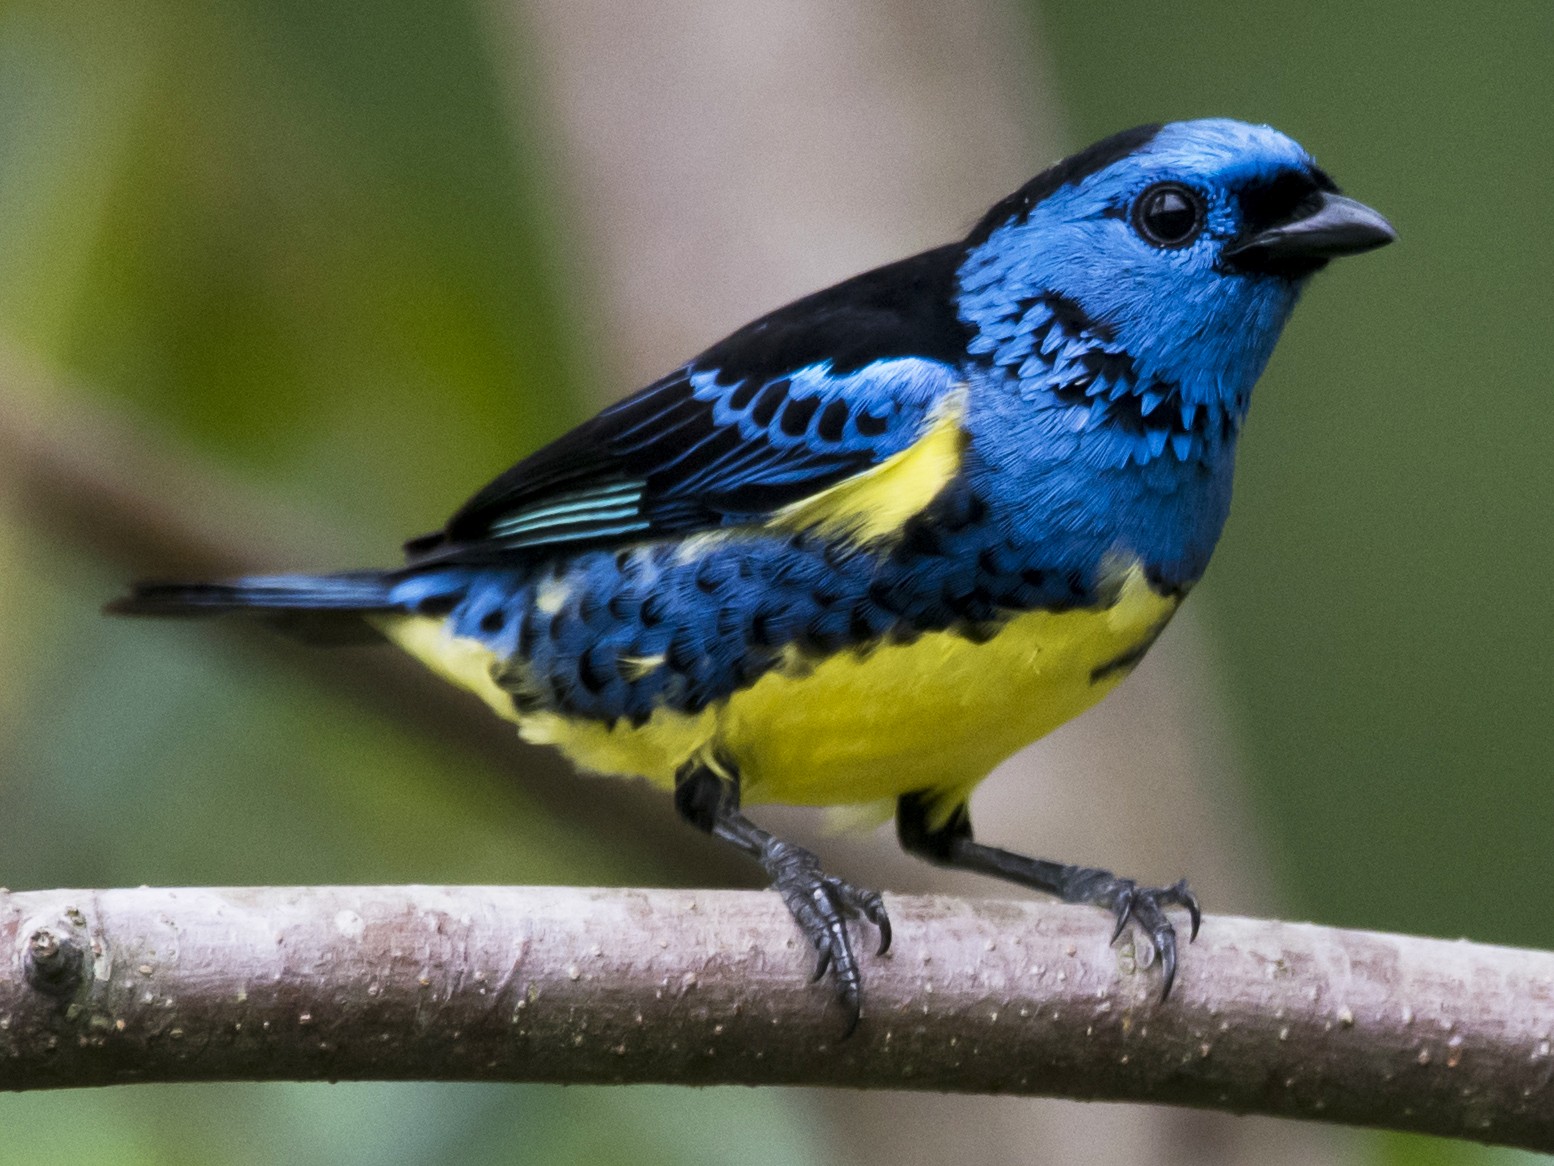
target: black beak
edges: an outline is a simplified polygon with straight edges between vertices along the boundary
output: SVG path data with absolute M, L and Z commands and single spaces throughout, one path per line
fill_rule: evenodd
M 1361 253 L 1392 243 L 1398 236 L 1388 221 L 1375 210 L 1351 198 L 1324 191 L 1304 203 L 1294 216 L 1245 238 L 1231 241 L 1222 252 L 1222 259 L 1236 270 L 1274 274 L 1303 275 L 1322 267 L 1331 258 Z

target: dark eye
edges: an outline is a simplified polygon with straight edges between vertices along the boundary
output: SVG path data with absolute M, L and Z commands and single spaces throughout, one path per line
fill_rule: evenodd
M 1161 183 L 1147 189 L 1139 197 L 1133 207 L 1132 222 L 1139 235 L 1152 245 L 1163 248 L 1179 248 L 1190 244 L 1202 230 L 1205 220 L 1205 208 L 1201 197 L 1192 189 L 1176 183 Z

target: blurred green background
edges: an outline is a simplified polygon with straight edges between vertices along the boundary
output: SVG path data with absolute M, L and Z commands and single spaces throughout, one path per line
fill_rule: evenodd
M 1554 6 L 1538 1 L 1468 13 L 1444 2 L 1287 6 L 1265 14 L 1231 3 L 1130 3 L 1029 5 L 1015 14 L 1059 104 L 1068 147 L 1135 122 L 1222 113 L 1272 123 L 1300 138 L 1351 191 L 1393 218 L 1401 244 L 1322 278 L 1296 316 L 1259 390 L 1241 455 L 1235 516 L 1195 605 L 1208 631 L 1263 839 L 1269 839 L 1283 913 L 1341 924 L 1554 947 L 1550 836 L 1554 823 L 1554 602 L 1550 601 L 1554 342 L 1548 209 L 1554 196 Z M 127 416 L 154 443 L 327 533 L 337 558 L 323 566 L 378 562 L 403 536 L 431 527 L 486 477 L 620 390 L 603 372 L 621 359 L 589 305 L 590 272 L 544 98 L 546 39 L 520 35 L 493 49 L 493 6 L 470 0 L 229 0 L 213 6 L 154 0 L 0 2 L 0 394 L 23 373 L 61 403 Z M 96 612 L 128 570 L 15 489 L 0 498 L 0 879 L 13 888 L 153 883 L 504 882 L 650 883 L 672 876 L 514 796 L 492 805 L 470 755 L 417 737 L 209 629 L 106 622 Z M 804 1093 L 352 1085 L 134 1089 L 0 1098 L 0 1163 L 105 1162 L 828 1162 L 837 1160 Z M 1366 1134 L 1343 1152 L 1359 1163 L 1504 1163 L 1523 1156 L 1419 1139 Z

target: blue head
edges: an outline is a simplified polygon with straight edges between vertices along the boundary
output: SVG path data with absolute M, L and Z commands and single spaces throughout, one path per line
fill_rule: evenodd
M 1338 193 L 1336 186 L 1297 142 L 1272 129 L 1221 118 L 1134 129 L 1103 141 L 1048 171 L 993 208 L 971 236 L 969 256 L 961 271 L 963 317 L 985 335 L 983 350 L 1008 337 L 1011 313 L 1045 293 L 1060 296 L 1105 347 L 1129 355 L 1140 382 L 1173 386 L 1183 404 L 1224 410 L 1238 419 L 1306 279 L 1334 256 L 1370 249 L 1394 238 L 1382 217 Z
M 1380 246 L 1394 237 L 1382 216 L 1343 195 L 1301 146 L 1271 128 L 1226 120 L 1203 120 L 1128 130 L 1060 163 L 993 208 L 968 238 L 957 303 L 981 377 L 980 413 L 970 419 L 978 459 L 993 486 L 1026 501 L 1011 519 L 1031 541 L 1069 544 L 1080 558 L 1122 549 L 1142 554 L 1166 576 L 1186 583 L 1200 574 L 1228 511 L 1234 443 L 1251 391 L 1307 278 L 1331 258 Z

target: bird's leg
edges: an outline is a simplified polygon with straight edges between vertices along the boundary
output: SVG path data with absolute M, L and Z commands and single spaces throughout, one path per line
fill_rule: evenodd
M 1147 934 L 1162 967 L 1162 1002 L 1169 996 L 1177 964 L 1176 934 L 1164 908 L 1174 905 L 1186 908 L 1191 920 L 1190 940 L 1197 937 L 1201 918 L 1198 901 L 1184 879 L 1164 888 L 1140 888 L 1132 879 L 1120 878 L 1109 871 L 1034 859 L 973 841 L 969 810 L 964 802 L 956 806 L 947 820 L 937 827 L 930 825 L 931 800 L 925 793 L 912 793 L 899 798 L 896 817 L 899 841 L 905 850 L 936 864 L 983 873 L 1054 895 L 1065 902 L 1093 904 L 1111 910 L 1115 919 L 1114 942 L 1131 919 Z
M 861 889 L 822 871 L 817 857 L 808 850 L 782 841 L 754 824 L 740 811 L 737 779 L 727 780 L 703 764 L 691 762 L 677 774 L 674 799 L 677 812 L 692 825 L 738 848 L 761 864 L 798 925 L 819 954 L 814 980 L 832 970 L 838 995 L 848 1015 L 846 1035 L 850 1035 L 859 1020 L 861 993 L 861 973 L 846 927 L 846 918 L 863 916 L 880 930 L 880 955 L 891 945 L 891 925 L 879 892 Z

